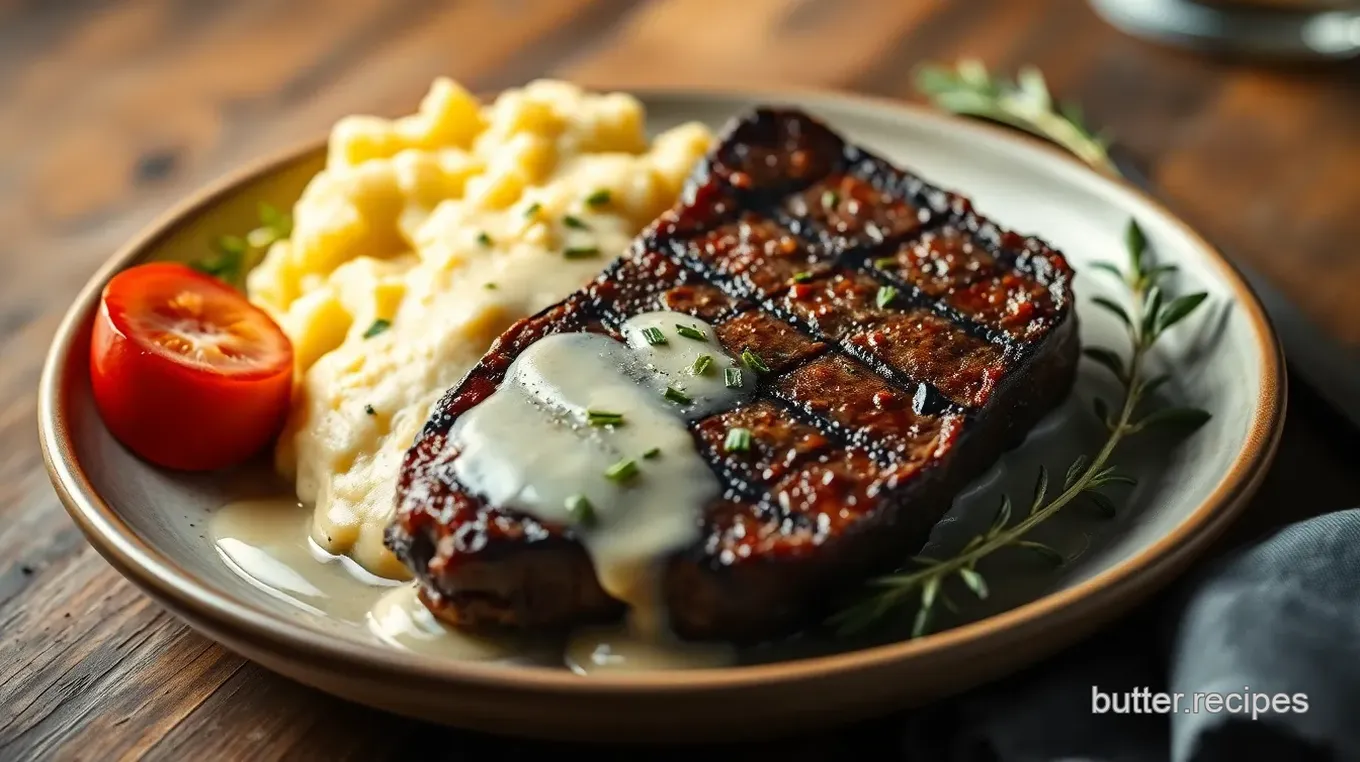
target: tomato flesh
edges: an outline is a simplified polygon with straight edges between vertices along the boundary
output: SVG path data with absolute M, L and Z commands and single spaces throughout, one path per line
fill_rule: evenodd
M 235 465 L 257 453 L 277 435 L 286 417 L 292 393 L 293 351 L 288 339 L 270 317 L 226 284 L 178 263 L 154 263 L 134 267 L 115 276 L 106 287 L 94 322 L 91 344 L 91 377 L 95 402 L 106 425 L 115 438 L 139 456 L 158 465 L 179 470 L 209 470 Z

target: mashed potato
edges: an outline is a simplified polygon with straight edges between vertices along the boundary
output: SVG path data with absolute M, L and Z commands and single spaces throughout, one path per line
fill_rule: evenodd
M 332 553 L 347 553 L 376 574 L 404 579 L 407 573 L 382 545 L 382 532 L 393 510 L 395 478 L 403 455 L 439 397 L 477 361 L 495 337 L 515 320 L 533 314 L 584 284 L 627 247 L 632 236 L 673 202 L 692 167 L 713 139 L 702 124 L 684 124 L 647 141 L 642 104 L 625 94 L 591 94 L 565 82 L 541 81 L 508 92 L 485 107 L 451 80 L 437 80 L 415 114 L 393 121 L 357 115 L 338 122 L 331 135 L 326 166 L 310 183 L 295 206 L 293 236 L 274 245 L 246 282 L 249 296 L 276 319 L 294 343 L 299 381 L 293 412 L 275 453 L 278 470 L 295 480 L 298 498 L 315 506 L 313 538 Z

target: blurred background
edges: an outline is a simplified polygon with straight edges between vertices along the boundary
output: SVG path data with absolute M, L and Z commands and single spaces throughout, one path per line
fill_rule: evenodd
M 1360 258 L 1340 254 L 1360 233 L 1360 64 L 1274 48 L 1271 57 L 1222 50 L 1256 51 L 1262 28 L 1288 36 L 1302 18 L 1327 17 L 1360 43 L 1360 10 L 1345 11 L 1340 0 L 1090 0 L 344 0 L 0 0 L 0 300 L 10 327 L 38 318 L 29 340 L 44 344 L 66 299 L 114 248 L 184 195 L 254 157 L 322 134 L 340 116 L 356 112 L 400 113 L 413 107 L 435 75 L 449 75 L 480 91 L 492 91 L 542 75 L 562 76 L 600 87 L 797 85 L 919 100 L 912 72 L 920 63 L 975 58 L 1007 76 L 1024 64 L 1042 69 L 1055 96 L 1080 105 L 1093 127 L 1110 136 L 1172 206 L 1207 236 L 1270 277 L 1314 318 L 1353 344 L 1360 344 L 1360 320 L 1351 320 L 1349 286 L 1360 277 Z M 1297 263 L 1299 249 L 1314 251 L 1338 276 L 1321 283 Z M 1258 34 L 1235 45 L 1232 31 L 1247 28 Z
M 915 68 L 972 58 L 1008 78 L 1025 65 L 1040 69 L 1055 97 L 1080 106 L 1090 126 L 1112 139 L 1120 166 L 1287 301 L 1336 358 L 1360 345 L 1360 61 L 1360 7 L 1340 0 L 619 0 L 0 0 L 0 392 L 0 631 L 23 624 L 25 657 L 0 660 L 0 758 L 18 758 L 63 746 L 105 757 L 137 756 L 153 746 L 163 758 L 185 758 L 203 736 L 247 759 L 264 744 L 284 756 L 303 747 L 321 758 L 372 758 L 413 724 L 350 705 L 272 676 L 190 633 L 98 559 L 57 505 L 34 441 L 35 392 L 43 355 L 65 308 L 96 267 L 143 227 L 195 190 L 259 156 L 320 136 L 343 114 L 409 112 L 436 75 L 451 76 L 475 91 L 490 92 L 540 76 L 563 77 L 601 88 L 814 86 L 917 101 Z M 1275 524 L 1292 509 L 1310 514 L 1360 504 L 1354 457 L 1360 436 L 1292 379 L 1289 421 L 1279 459 L 1256 504 L 1276 507 L 1276 515 L 1247 515 L 1245 526 Z M 864 743 L 860 737 L 791 743 L 783 759 L 811 759 Z

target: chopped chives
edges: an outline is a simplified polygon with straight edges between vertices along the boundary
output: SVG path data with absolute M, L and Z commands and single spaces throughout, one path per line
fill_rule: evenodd
M 876 303 L 879 308 L 885 308 L 897 296 L 897 288 L 890 286 L 883 286 L 878 289 L 876 296 Z
M 746 452 L 750 450 L 752 435 L 750 429 L 738 427 L 730 429 L 727 433 L 724 444 L 724 450 L 727 452 Z
M 697 376 L 706 374 L 713 362 L 712 356 L 706 353 L 697 356 L 690 369 L 691 374 Z
M 541 209 L 541 205 L 537 202 L 533 202 L 525 209 L 523 213 L 526 218 L 534 218 Z
M 489 247 L 492 246 L 493 242 L 491 238 L 487 233 L 483 231 L 478 234 L 476 239 L 479 244 L 485 247 Z
M 753 370 L 759 373 L 769 373 L 770 369 L 763 359 L 749 349 L 744 349 L 740 355 L 742 362 Z
M 689 404 L 693 400 L 681 390 L 673 386 L 668 386 L 663 394 L 664 398 L 680 404 Z
M 806 283 L 812 279 L 812 273 L 805 271 L 801 271 L 794 274 L 792 277 L 793 283 Z
M 581 230 L 586 230 L 590 228 L 584 221 L 572 215 L 564 215 L 563 219 L 563 223 L 566 227 Z
M 370 416 L 375 416 L 376 412 L 375 408 L 370 404 L 366 404 L 364 407 L 366 414 Z
M 821 198 L 821 203 L 824 208 L 829 209 L 833 208 L 838 204 L 839 198 L 837 193 L 831 190 L 823 191 Z
M 660 456 L 661 452 L 660 447 L 653 447 L 643 453 L 642 457 L 645 459 L 654 459 Z
M 741 388 L 743 384 L 743 380 L 741 372 L 739 368 L 726 368 L 724 371 L 724 379 L 726 388 Z
M 611 198 L 610 190 L 606 189 L 598 189 L 585 198 L 585 203 L 589 206 L 596 207 L 608 204 Z
M 599 254 L 599 249 L 595 246 L 583 246 L 579 247 L 569 247 L 563 250 L 564 256 L 568 259 L 576 259 L 593 257 Z
M 696 327 L 676 323 L 675 326 L 677 334 L 683 337 L 699 341 L 707 341 L 707 336 L 703 331 Z
M 584 495 L 575 494 L 568 497 L 565 502 L 565 507 L 569 517 L 574 523 L 589 527 L 595 523 L 594 507 Z
M 624 415 L 620 413 L 587 409 L 587 422 L 592 426 L 611 426 L 622 425 L 624 421 Z
M 636 461 L 632 459 L 624 459 L 612 465 L 604 471 L 604 476 L 617 483 L 622 483 L 636 476 L 639 471 Z
M 642 335 L 649 345 L 658 345 L 668 343 L 666 338 L 660 329 L 656 327 L 648 327 L 641 330 Z
M 489 290 L 494 290 L 497 288 L 497 284 L 493 282 L 486 282 L 483 286 L 484 289 Z
M 897 259 L 894 257 L 884 257 L 873 260 L 874 266 L 880 269 L 889 269 L 895 267 L 897 263 Z
M 362 335 L 364 339 L 371 338 L 388 330 L 391 326 L 391 322 L 385 319 L 376 319 Z

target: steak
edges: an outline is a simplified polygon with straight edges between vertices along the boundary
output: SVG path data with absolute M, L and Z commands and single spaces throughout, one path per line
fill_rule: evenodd
M 817 120 L 797 110 L 761 108 L 733 121 L 687 183 L 680 201 L 640 234 L 628 252 L 579 293 L 511 327 L 457 386 L 448 391 L 404 459 L 386 544 L 415 574 L 426 606 L 456 627 L 551 629 L 618 618 L 625 606 L 605 592 L 574 529 L 486 503 L 457 482 L 449 433 L 457 418 L 496 391 L 511 363 L 529 344 L 554 333 L 591 331 L 619 338 L 620 324 L 636 314 L 664 309 L 708 320 L 728 353 L 754 352 L 768 368 L 752 401 L 690 424 L 695 446 L 725 487 L 724 495 L 703 510 L 701 540 L 666 560 L 661 583 L 672 629 L 682 638 L 754 642 L 792 632 L 824 615 L 830 602 L 872 574 L 890 570 L 919 550 L 956 495 L 1066 397 L 1074 382 L 1079 350 L 1070 265 L 1043 241 L 1004 230 L 978 213 L 970 202 L 845 141 Z M 748 452 L 726 452 L 723 436 L 734 425 L 753 433 Z

